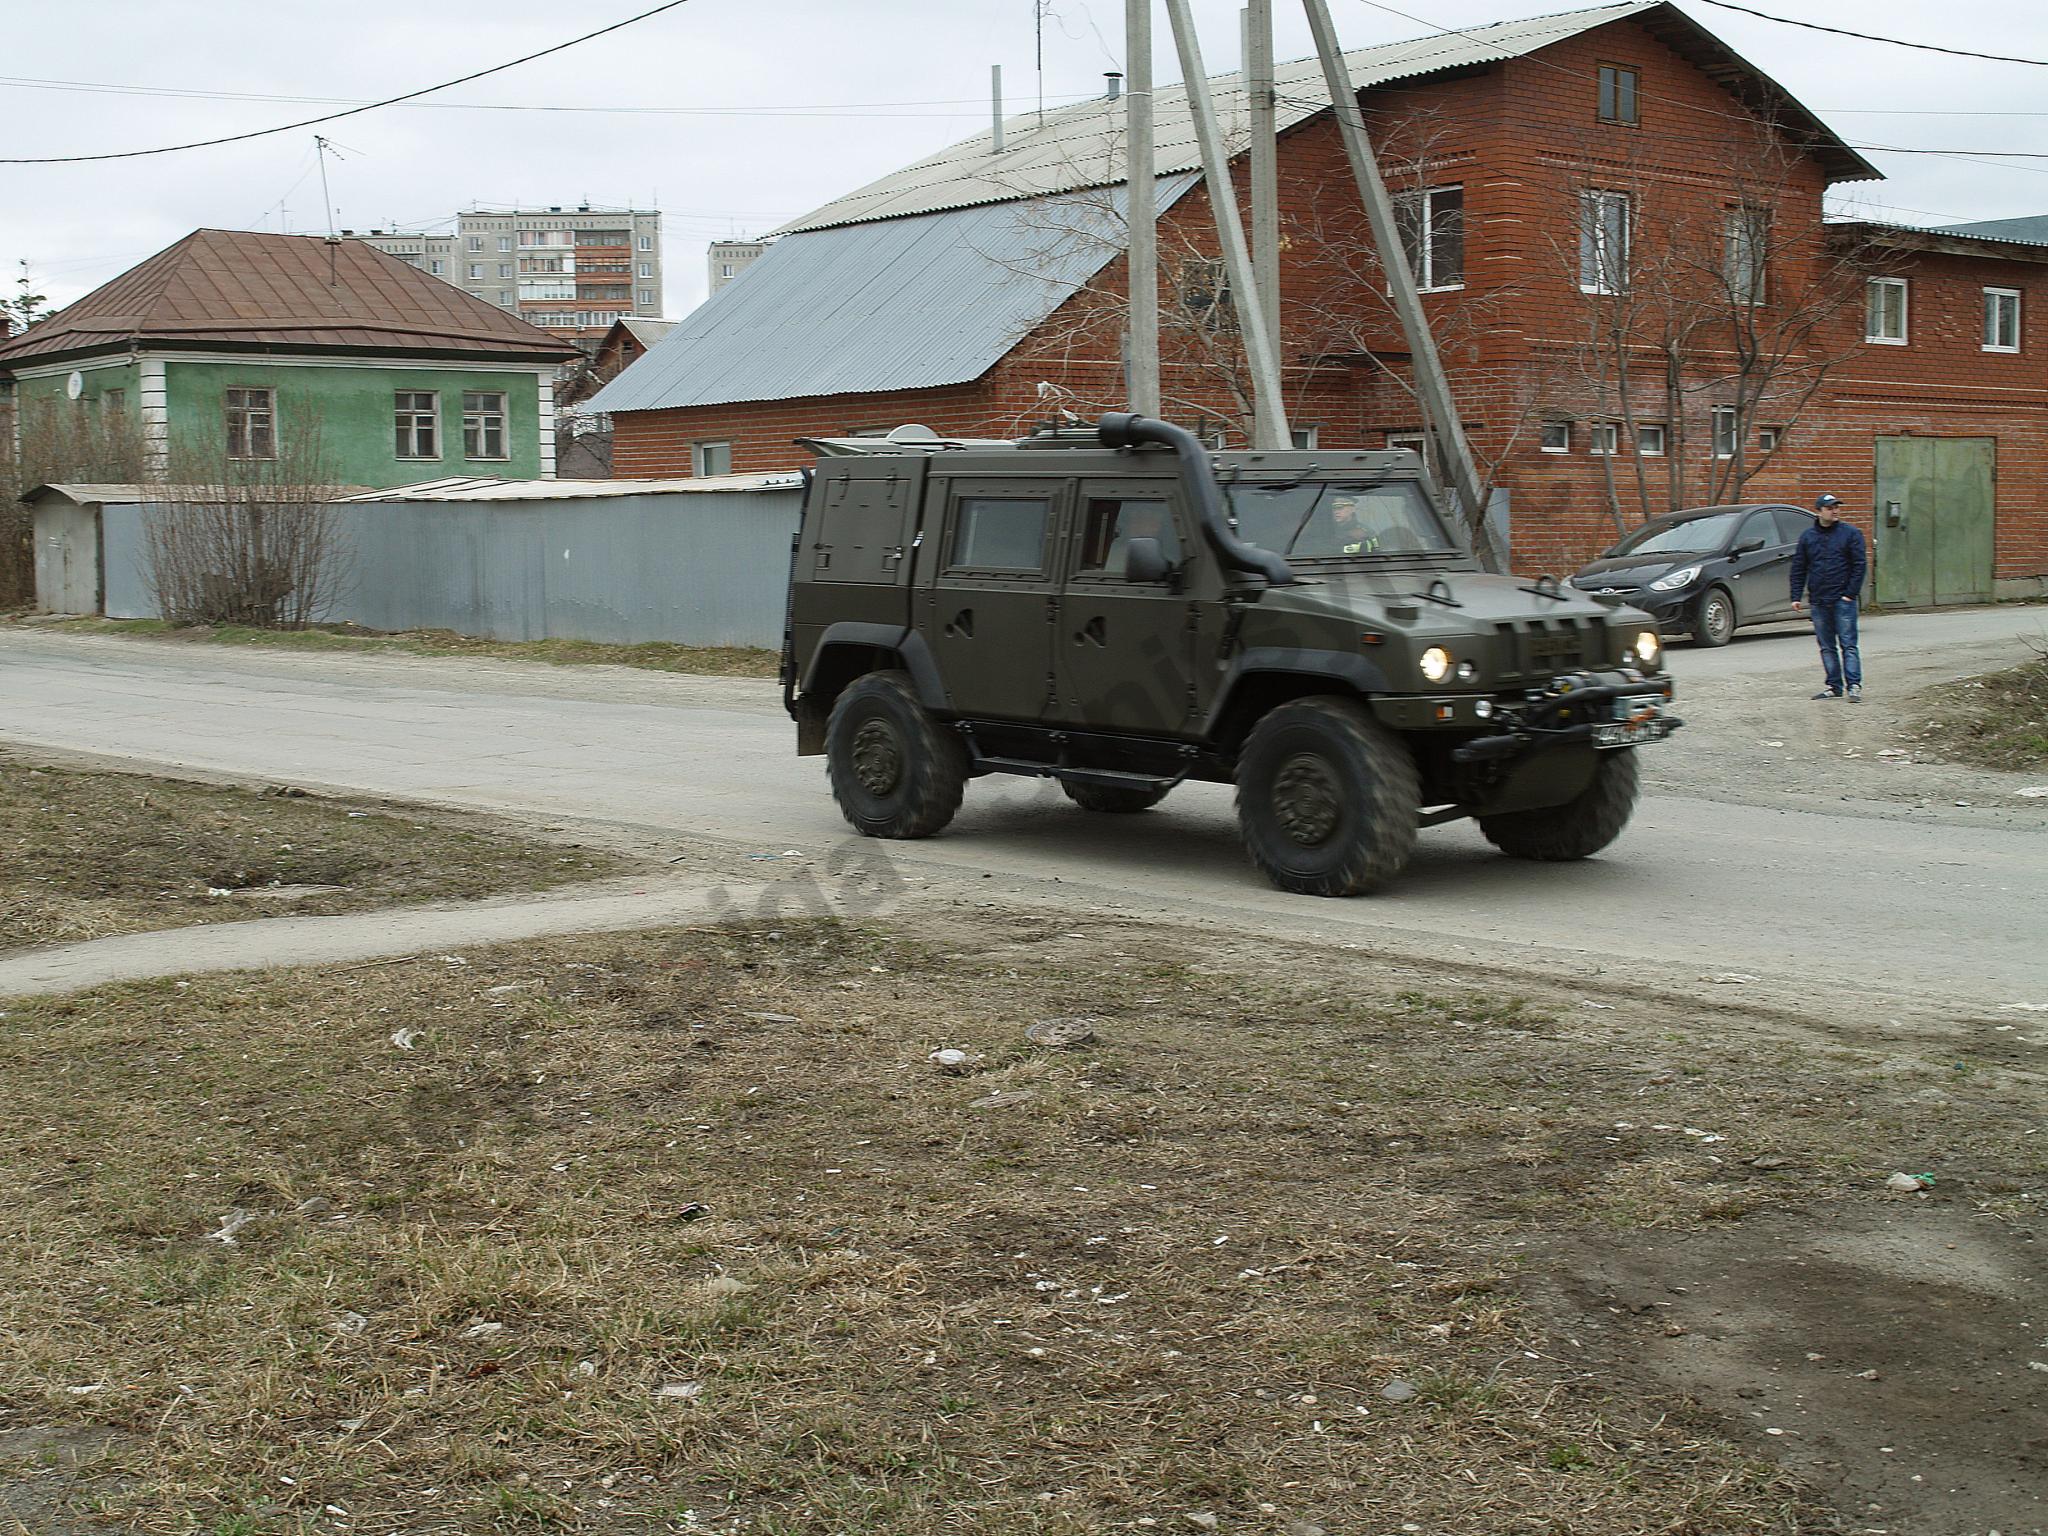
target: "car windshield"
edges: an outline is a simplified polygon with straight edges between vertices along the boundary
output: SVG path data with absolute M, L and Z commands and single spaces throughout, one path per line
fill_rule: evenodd
M 1721 549 L 1744 514 L 1744 509 L 1735 509 L 1659 527 L 1649 527 L 1636 531 L 1609 550 L 1611 556 L 1642 554 L 1705 554 Z
M 1384 482 L 1288 482 L 1266 485 L 1242 481 L 1227 488 L 1231 510 L 1240 538 L 1292 560 L 1339 560 L 1373 556 L 1451 553 L 1455 548 L 1419 484 L 1411 480 Z

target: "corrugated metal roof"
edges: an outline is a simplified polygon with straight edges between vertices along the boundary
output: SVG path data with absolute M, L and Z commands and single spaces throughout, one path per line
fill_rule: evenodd
M 363 242 L 201 228 L 0 346 L 0 367 L 140 345 L 280 351 L 315 350 L 486 357 L 551 362 L 578 356 L 575 346 Z
M 794 473 L 756 474 L 679 479 L 625 480 L 516 480 L 458 477 L 363 492 L 342 499 L 349 502 L 473 502 L 565 500 L 618 497 L 649 494 L 692 494 L 747 492 L 797 488 L 802 478 Z
M 858 223 L 782 238 L 751 265 L 746 281 L 728 284 L 587 403 L 590 412 L 614 412 L 939 386 L 975 380 L 1122 249 L 1125 189 L 1121 188 Z M 1161 207 L 1180 197 L 1197 178 L 1183 174 L 1160 183 Z
M 1935 227 L 1936 232 L 2030 244 L 2048 245 L 2048 215 L 2030 216 L 1978 221 Z

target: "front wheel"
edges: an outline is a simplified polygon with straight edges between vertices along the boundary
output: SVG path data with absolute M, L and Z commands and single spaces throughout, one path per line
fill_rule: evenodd
M 962 801 L 968 766 L 966 749 L 956 734 L 942 728 L 921 706 L 907 674 L 896 670 L 868 674 L 851 683 L 834 702 L 826 730 L 827 770 L 833 794 L 848 822 L 864 835 L 900 839 L 921 838 L 939 831 L 953 818 Z
M 1714 585 L 1701 598 L 1693 627 L 1694 641 L 1704 648 L 1720 648 L 1731 642 L 1737 626 L 1737 614 L 1732 598 L 1725 589 Z
M 1406 865 L 1416 840 L 1420 785 L 1415 762 L 1402 741 L 1353 700 L 1320 696 L 1278 706 L 1256 723 L 1239 754 L 1236 802 L 1242 836 L 1253 862 L 1281 889 L 1309 895 L 1346 896 L 1364 893 L 1388 881 Z
M 1481 833 L 1506 855 L 1522 859 L 1559 862 L 1585 858 L 1609 845 L 1627 825 L 1639 795 L 1639 767 L 1632 747 L 1601 753 L 1591 783 L 1572 800 L 1560 805 L 1477 818 Z
M 1079 807 L 1090 812 L 1114 814 L 1132 814 L 1147 810 L 1161 802 L 1169 791 L 1163 787 L 1124 787 L 1062 780 L 1061 788 L 1065 795 Z

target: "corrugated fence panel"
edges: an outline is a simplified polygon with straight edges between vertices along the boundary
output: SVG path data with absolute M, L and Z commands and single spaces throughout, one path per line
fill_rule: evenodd
M 347 570 L 321 619 L 386 631 L 437 629 L 502 640 L 561 638 L 611 643 L 778 646 L 785 607 L 789 549 L 800 513 L 799 488 L 754 491 L 673 493 L 546 501 L 342 503 L 333 510 L 342 521 Z M 143 506 L 104 507 L 109 617 L 157 617 L 146 579 Z

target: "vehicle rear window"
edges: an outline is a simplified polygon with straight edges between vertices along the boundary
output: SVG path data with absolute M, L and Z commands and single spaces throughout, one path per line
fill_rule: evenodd
M 951 565 L 959 569 L 1034 572 L 1043 571 L 1052 504 L 1049 498 L 976 496 L 961 498 L 957 505 Z
M 1785 544 L 1794 544 L 1805 530 L 1814 525 L 1815 519 L 1809 514 L 1799 509 L 1788 507 L 1780 507 L 1773 510 L 1778 525 L 1780 541 Z

